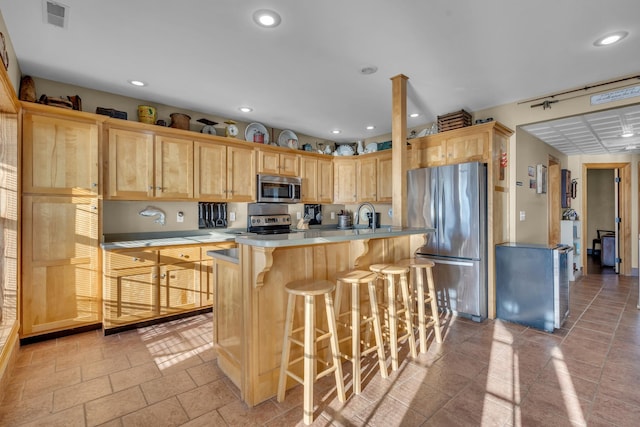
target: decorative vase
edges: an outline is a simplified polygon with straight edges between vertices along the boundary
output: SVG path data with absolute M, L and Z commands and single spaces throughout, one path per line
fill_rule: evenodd
M 364 153 L 364 149 L 363 142 L 362 140 L 358 140 L 357 143 L 357 150 L 356 150 L 358 155 L 360 155 Z

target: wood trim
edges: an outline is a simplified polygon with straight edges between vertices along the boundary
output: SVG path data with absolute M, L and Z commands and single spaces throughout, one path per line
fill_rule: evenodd
M 0 67 L 0 112 L 11 113 L 18 113 L 20 110 L 20 103 L 13 87 L 6 69 L 4 67 Z
M 583 274 L 587 275 L 587 253 L 586 249 L 588 245 L 586 241 L 588 216 L 587 209 L 587 171 L 590 169 L 619 169 L 620 175 L 622 181 L 619 187 L 619 208 L 622 221 L 619 234 L 620 250 L 620 256 L 622 260 L 620 267 L 620 274 L 627 276 L 631 275 L 632 266 L 631 255 L 631 247 L 632 243 L 631 232 L 631 205 L 632 201 L 631 192 L 631 162 L 625 162 L 623 163 L 583 163 L 582 168 L 583 195 L 582 200 L 582 228 L 581 232 L 583 249 L 581 255 L 584 268 Z
M 4 394 L 8 389 L 7 385 L 10 378 L 10 372 L 13 367 L 19 346 L 19 337 L 18 333 L 19 329 L 19 323 L 15 322 L 9 333 L 5 343 L 0 350 L 0 399 L 4 398 Z
M 392 191 L 393 197 L 392 206 L 394 214 L 392 220 L 393 226 L 406 226 L 407 222 L 405 209 L 406 203 L 406 137 L 407 107 L 406 109 L 407 83 L 408 77 L 404 75 L 400 74 L 391 78 L 392 82 Z

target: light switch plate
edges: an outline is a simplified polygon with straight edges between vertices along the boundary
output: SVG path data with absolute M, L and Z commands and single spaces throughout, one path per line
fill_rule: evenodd
M 236 213 L 233 211 L 229 213 L 229 220 L 231 221 L 235 221 L 236 219 Z
M 178 211 L 177 214 L 177 219 L 176 219 L 178 223 L 183 223 L 184 221 L 184 213 L 182 211 Z
M 520 211 L 519 213 L 519 217 L 520 221 L 524 221 L 526 217 L 526 215 L 525 211 Z

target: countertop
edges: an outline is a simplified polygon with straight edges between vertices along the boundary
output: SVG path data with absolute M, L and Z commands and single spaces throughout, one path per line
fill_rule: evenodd
M 323 228 L 318 229 L 298 230 L 288 234 L 268 235 L 260 235 L 253 233 L 248 233 L 235 229 L 228 229 L 201 234 L 170 237 L 156 237 L 144 238 L 138 235 L 132 235 L 130 240 L 125 236 L 119 236 L 119 240 L 101 243 L 101 247 L 105 250 L 144 248 L 179 245 L 210 244 L 228 242 L 263 247 L 279 247 L 309 245 L 373 238 L 385 238 L 429 233 L 435 230 L 431 228 L 416 228 L 383 226 L 374 230 L 369 228 L 357 228 L 344 230 Z

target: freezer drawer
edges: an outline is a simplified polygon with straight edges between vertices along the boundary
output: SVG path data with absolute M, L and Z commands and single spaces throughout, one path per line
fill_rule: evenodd
M 438 296 L 438 304 L 440 309 L 450 311 L 457 315 L 469 318 L 475 321 L 481 321 L 487 318 L 487 300 L 486 273 L 483 267 L 484 263 L 477 260 L 447 259 L 416 255 L 422 258 L 426 258 L 436 263 L 433 272 L 434 280 Z

